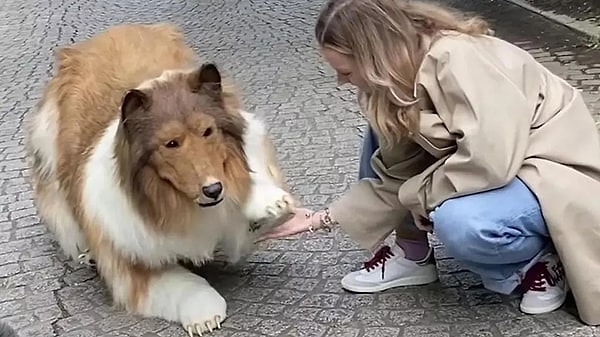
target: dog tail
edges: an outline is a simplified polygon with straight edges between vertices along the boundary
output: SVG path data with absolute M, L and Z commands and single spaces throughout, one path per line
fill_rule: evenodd
M 0 337 L 18 337 L 18 336 L 15 330 L 10 326 L 7 323 L 0 321 Z

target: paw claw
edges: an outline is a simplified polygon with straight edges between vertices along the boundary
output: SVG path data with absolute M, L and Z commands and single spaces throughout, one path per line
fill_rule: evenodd
M 252 193 L 246 206 L 246 214 L 250 223 L 257 222 L 268 227 L 278 224 L 276 223 L 289 213 L 292 213 L 295 202 L 293 197 L 287 192 L 280 188 L 275 184 L 268 183 L 254 188 L 257 189 Z
M 78 255 L 79 264 L 86 265 L 91 267 L 95 267 L 96 266 L 96 262 L 90 253 L 82 253 Z
M 294 199 L 291 195 L 285 195 L 283 199 L 286 205 L 286 207 L 291 207 L 295 206 L 295 202 L 296 203 Z
M 292 202 L 290 197 L 286 195 L 280 199 L 276 201 L 274 206 L 268 206 L 266 209 L 266 213 L 270 215 L 271 217 L 276 218 L 282 215 L 282 212 L 290 208 L 293 203 Z
M 267 214 L 268 214 L 272 217 L 276 217 L 278 212 L 277 211 L 274 207 L 268 207 L 266 210 Z
M 194 326 L 196 330 L 196 332 L 199 336 L 203 336 L 202 332 L 202 328 L 201 328 L 200 324 L 195 324 Z
M 205 333 L 211 333 L 215 330 L 221 329 L 221 315 L 215 315 L 212 321 L 204 321 L 204 327 L 199 323 L 192 324 L 187 326 L 186 330 L 189 336 L 190 337 L 201 336 Z M 214 328 L 213 326 L 214 323 Z

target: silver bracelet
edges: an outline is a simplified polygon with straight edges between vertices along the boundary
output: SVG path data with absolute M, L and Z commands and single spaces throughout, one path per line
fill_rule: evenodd
M 317 229 L 322 229 L 328 232 L 331 232 L 333 226 L 338 224 L 338 222 L 332 219 L 329 208 L 324 208 L 325 214 L 319 218 L 319 228 Z M 308 228 L 311 233 L 315 231 L 314 226 L 313 228 L 312 223 Z M 306 216 L 307 218 L 311 218 L 314 214 L 308 214 L 307 212 Z
M 339 224 L 331 218 L 329 207 L 325 209 L 325 214 L 320 220 L 320 224 L 323 229 L 329 232 L 331 232 L 333 226 Z

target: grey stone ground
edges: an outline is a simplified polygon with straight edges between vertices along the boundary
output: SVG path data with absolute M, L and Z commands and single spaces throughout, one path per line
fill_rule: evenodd
M 325 66 L 313 47 L 312 24 L 322 1 L 238 0 L 195 1 L 191 0 L 49 1 L 3 0 L 0 9 L 0 232 L 0 317 L 18 330 L 21 336 L 87 337 L 92 336 L 185 336 L 179 327 L 160 320 L 133 317 L 111 307 L 107 294 L 94 272 L 65 260 L 57 251 L 52 237 L 39 222 L 31 197 L 23 154 L 22 118 L 32 107 L 51 71 L 51 51 L 55 46 L 84 38 L 110 25 L 128 21 L 170 20 L 183 26 L 190 41 L 209 59 L 216 60 L 241 83 L 248 97 L 248 105 L 266 118 L 276 139 L 281 159 L 294 190 L 306 204 L 317 207 L 327 203 L 347 188 L 355 179 L 360 138 L 365 123 L 356 110 L 353 93 L 346 88 L 336 88 L 332 72 Z M 440 246 L 436 251 L 442 282 L 430 286 L 394 290 L 372 295 L 348 294 L 339 287 L 339 280 L 344 274 L 358 267 L 365 256 L 344 234 L 336 232 L 269 242 L 239 266 L 223 268 L 216 263 L 201 270 L 225 296 L 230 306 L 229 317 L 223 329 L 212 336 L 433 336 L 437 337 L 500 336 L 600 336 L 600 330 L 582 326 L 574 315 L 572 303 L 555 313 L 533 317 L 518 312 L 518 298 L 498 296 L 483 289 L 475 276 L 460 269 Z M 581 88 L 594 114 L 600 113 L 600 53 L 581 48 L 585 41 L 569 30 L 500 1 L 445 0 L 486 16 L 493 21 L 500 35 L 524 47 L 551 69 Z
M 589 0 L 525 0 L 529 3 L 545 10 L 554 11 L 561 14 L 564 14 L 579 20 L 591 20 L 600 25 L 600 2 Z

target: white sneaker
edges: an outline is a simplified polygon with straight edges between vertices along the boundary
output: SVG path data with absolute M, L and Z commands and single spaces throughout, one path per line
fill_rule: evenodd
M 435 282 L 438 278 L 437 268 L 433 260 L 433 250 L 431 247 L 426 257 L 421 261 L 416 262 L 406 259 L 404 252 L 398 245 L 393 244 L 391 248 L 388 246 L 384 246 L 375 253 L 372 259 L 364 263 L 364 268 L 360 270 L 349 273 L 341 280 L 342 287 L 349 291 L 363 293 L 377 292 L 396 287 L 405 286 L 423 285 Z
M 541 260 L 530 268 L 527 272 L 522 282 L 522 286 L 525 291 L 520 306 L 521 311 L 528 314 L 541 314 L 551 312 L 561 307 L 565 302 L 568 291 L 568 286 L 563 266 L 561 262 L 556 254 L 547 254 L 541 258 Z

